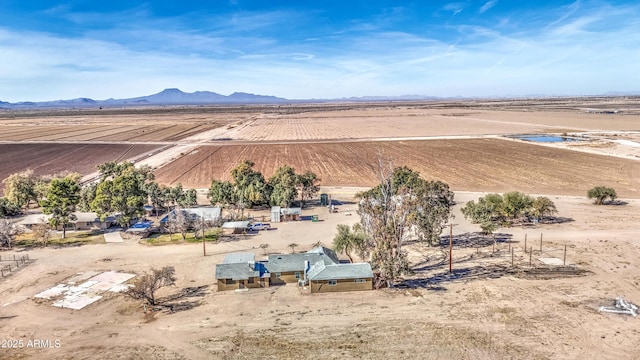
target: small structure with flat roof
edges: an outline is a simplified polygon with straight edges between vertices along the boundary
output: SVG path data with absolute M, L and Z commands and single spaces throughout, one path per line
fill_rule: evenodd
M 302 212 L 302 208 L 282 208 L 280 209 L 281 217 L 281 221 L 285 222 L 288 221 L 299 221 L 301 217 Z
M 230 234 L 240 234 L 246 232 L 250 222 L 248 221 L 229 221 L 231 222 L 227 222 L 223 223 L 221 227 L 223 231 L 223 233 Z

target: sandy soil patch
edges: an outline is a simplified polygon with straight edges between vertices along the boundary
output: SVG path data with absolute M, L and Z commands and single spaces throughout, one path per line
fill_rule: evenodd
M 477 248 L 461 241 L 454 248 L 454 276 L 447 276 L 448 265 L 440 255 L 444 249 L 412 245 L 409 249 L 416 268 L 415 284 L 425 284 L 412 289 L 392 289 L 368 292 L 306 295 L 293 285 L 240 293 L 215 291 L 213 268 L 226 252 L 257 250 L 259 243 L 270 242 L 270 251 L 290 251 L 286 245 L 293 240 L 299 243 L 301 252 L 316 241 L 330 242 L 337 223 L 352 222 L 356 219 L 343 214 L 354 204 L 341 205 L 341 213 L 329 214 L 322 208 L 305 210 L 305 214 L 318 213 L 322 221 L 279 224 L 277 229 L 208 246 L 208 256 L 202 256 L 202 247 L 198 244 L 151 247 L 129 240 L 122 244 L 104 244 L 62 249 L 39 249 L 29 252 L 36 262 L 0 281 L 0 328 L 5 339 L 59 339 L 61 347 L 48 349 L 3 349 L 0 358 L 94 358 L 115 359 L 136 357 L 202 359 L 213 358 L 246 359 L 258 356 L 269 358 L 382 358 L 540 359 L 628 358 L 629 350 L 638 346 L 639 333 L 635 318 L 598 313 L 597 306 L 608 305 L 616 296 L 623 295 L 631 302 L 640 302 L 640 270 L 635 260 L 640 251 L 633 224 L 637 224 L 640 202 L 633 200 L 627 206 L 597 207 L 580 198 L 556 197 L 561 216 L 572 216 L 573 222 L 529 228 L 500 229 L 498 233 L 509 235 L 518 256 L 514 273 L 506 250 L 509 243 L 501 242 L 493 253 L 491 244 Z M 138 304 L 117 294 L 109 295 L 80 311 L 55 308 L 32 299 L 35 294 L 80 272 L 113 270 L 136 273 L 166 265 L 175 266 L 178 279 L 176 288 L 164 290 L 163 295 L 170 295 L 182 288 L 209 285 L 207 293 L 196 299 L 201 305 L 186 311 L 145 316 Z M 568 244 L 570 262 L 587 271 L 583 276 L 542 278 L 520 275 L 527 268 L 528 258 L 522 252 L 524 232 L 536 240 L 541 231 L 544 235 L 544 258 Z M 457 216 L 453 235 L 463 237 L 476 228 Z M 478 193 L 456 195 L 458 203 L 478 197 Z

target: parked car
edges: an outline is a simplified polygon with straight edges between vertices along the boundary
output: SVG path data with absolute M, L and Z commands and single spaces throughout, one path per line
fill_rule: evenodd
M 271 227 L 269 223 L 264 223 L 258 222 L 256 223 L 250 224 L 248 228 L 250 231 L 269 230 L 271 229 Z

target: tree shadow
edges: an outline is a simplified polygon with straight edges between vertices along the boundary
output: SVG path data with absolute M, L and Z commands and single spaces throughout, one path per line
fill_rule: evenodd
M 509 274 L 513 273 L 513 269 L 499 265 L 479 265 L 470 267 L 453 269 L 452 272 L 445 271 L 423 278 L 408 279 L 395 286 L 398 287 L 424 288 L 429 290 L 440 291 L 444 291 L 447 289 L 442 285 L 450 282 L 461 281 L 465 281 L 491 279 L 497 279 Z
M 201 299 L 195 299 L 178 301 L 187 298 L 203 298 L 207 293 L 208 285 L 203 285 L 203 286 L 183 288 L 179 293 L 162 298 L 158 300 L 158 310 L 164 310 L 170 313 L 174 313 L 192 309 L 202 304 Z
M 503 233 L 494 233 L 491 235 L 484 235 L 479 232 L 467 232 L 469 233 L 458 234 L 454 235 L 451 240 L 453 248 L 469 248 L 484 247 L 491 246 L 494 242 L 494 238 L 496 243 L 505 243 L 512 242 L 513 234 Z M 446 235 L 440 237 L 439 246 L 448 247 L 450 242 L 450 236 Z
M 541 219 L 540 219 L 538 223 L 541 224 L 562 224 L 576 221 L 572 218 L 564 217 L 546 217 Z

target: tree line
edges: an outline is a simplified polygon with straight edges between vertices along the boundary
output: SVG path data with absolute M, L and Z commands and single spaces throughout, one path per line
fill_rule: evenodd
M 107 162 L 98 166 L 99 177 L 97 182 L 82 186 L 80 182 L 81 177 L 76 173 L 57 175 L 36 176 L 31 170 L 11 175 L 3 181 L 4 187 L 4 197 L 0 197 L 0 218 L 15 216 L 35 203 L 42 208 L 43 213 L 51 215 L 48 224 L 52 229 L 62 225 L 64 238 L 66 225 L 75 220 L 74 211 L 93 211 L 103 222 L 110 216 L 118 214 L 116 220 L 122 227 L 128 227 L 132 220 L 144 216 L 146 212 L 144 206 L 148 204 L 158 213 L 159 209 L 168 213 L 173 208 L 187 208 L 197 204 L 196 189 L 184 189 L 180 183 L 174 186 L 161 185 L 156 182 L 152 169 L 147 166 L 136 167 L 132 162 Z M 213 180 L 208 195 L 212 204 L 240 211 L 242 217 L 245 208 L 266 204 L 288 207 L 299 195 L 301 206 L 308 199 L 314 197 L 319 190 L 319 180 L 316 174 L 309 171 L 299 174 L 290 166 L 284 165 L 277 169 L 274 175 L 266 181 L 260 172 L 253 169 L 254 163 L 246 159 L 231 171 L 233 182 Z M 177 213 L 174 223 L 169 225 L 171 231 L 184 233 L 184 228 L 194 226 L 182 212 Z M 7 221 L 6 227 L 16 230 L 9 236 L 0 236 L 3 244 L 10 245 L 10 239 L 17 234 L 18 229 Z
M 305 201 L 316 196 L 319 190 L 319 179 L 315 173 L 308 171 L 300 174 L 296 173 L 294 168 L 288 165 L 281 165 L 267 181 L 261 172 L 254 170 L 255 163 L 246 159 L 230 171 L 232 181 L 213 180 L 209 188 L 208 197 L 212 205 L 220 206 L 227 209 L 238 217 L 244 217 L 244 209 L 259 205 L 266 205 L 286 207 L 290 207 L 296 198 L 300 195 L 300 207 L 305 206 Z
M 469 201 L 461 210 L 462 213 L 471 223 L 478 224 L 484 234 L 490 234 L 500 227 L 507 227 L 517 223 L 524 223 L 536 221 L 540 221 L 543 217 L 551 216 L 557 213 L 556 207 L 552 200 L 547 197 L 541 196 L 535 198 L 531 196 L 517 191 L 501 194 L 488 194 L 483 197 L 479 198 L 477 202 L 473 201 Z

